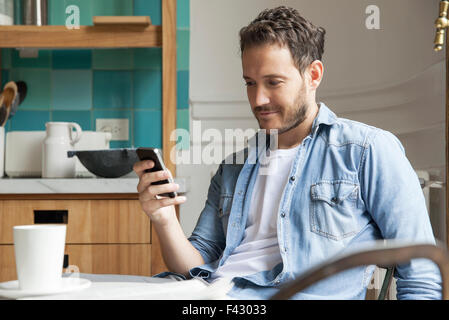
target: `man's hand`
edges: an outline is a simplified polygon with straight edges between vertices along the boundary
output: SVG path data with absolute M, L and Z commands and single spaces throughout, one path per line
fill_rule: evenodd
M 173 198 L 158 196 L 160 194 L 177 191 L 179 189 L 179 185 L 175 183 L 171 183 L 159 185 L 151 185 L 151 183 L 172 177 L 170 170 L 163 171 L 143 172 L 154 167 L 154 163 L 152 160 L 138 161 L 134 164 L 133 169 L 139 177 L 139 182 L 137 186 L 137 190 L 139 194 L 139 200 L 143 210 L 153 222 L 162 225 L 167 224 L 171 219 L 176 218 L 176 212 L 174 206 L 186 202 L 186 197 L 180 196 Z
M 139 177 L 139 182 L 137 188 L 139 194 L 139 198 L 143 211 L 148 215 L 152 222 L 158 235 L 162 254 L 164 261 L 170 271 L 182 274 L 189 278 L 189 270 L 196 266 L 204 264 L 204 260 L 196 248 L 193 247 L 186 237 L 176 216 L 175 205 L 184 203 L 187 197 L 179 196 L 173 198 L 158 196 L 160 194 L 177 191 L 179 187 L 177 184 L 173 183 L 158 185 L 152 185 L 150 183 L 167 179 L 172 176 L 169 170 L 153 172 L 143 172 L 154 167 L 154 162 L 150 160 L 145 160 L 134 164 L 133 169 Z

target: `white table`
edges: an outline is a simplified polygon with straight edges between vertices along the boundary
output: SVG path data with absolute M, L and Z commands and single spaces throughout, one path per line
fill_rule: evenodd
M 92 281 L 91 286 L 85 289 L 68 293 L 52 295 L 21 298 L 20 300 L 124 300 L 217 300 L 231 299 L 225 294 L 233 287 L 229 281 L 220 281 L 210 284 L 202 280 L 198 279 L 182 281 L 177 281 L 172 279 L 145 277 L 141 276 L 107 275 L 79 274 L 81 278 L 87 279 Z

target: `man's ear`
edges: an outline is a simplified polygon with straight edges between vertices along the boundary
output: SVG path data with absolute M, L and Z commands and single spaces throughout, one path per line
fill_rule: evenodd
M 323 63 L 319 60 L 315 60 L 309 65 L 308 72 L 308 77 L 307 81 L 308 81 L 309 88 L 314 89 L 316 90 L 319 86 L 322 80 L 324 71 L 324 67 Z

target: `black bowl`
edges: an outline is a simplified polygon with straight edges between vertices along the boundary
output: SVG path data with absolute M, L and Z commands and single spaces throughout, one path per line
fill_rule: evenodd
M 136 151 L 136 148 L 123 148 L 119 149 L 90 150 L 70 151 L 67 152 L 68 157 L 77 156 L 80 161 L 88 171 L 100 177 L 107 178 L 115 178 L 123 176 L 129 173 L 133 170 L 133 164 L 139 161 Z

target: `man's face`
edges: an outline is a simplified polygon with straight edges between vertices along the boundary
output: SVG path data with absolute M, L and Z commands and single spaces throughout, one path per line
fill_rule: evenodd
M 242 56 L 243 77 L 247 86 L 247 93 L 250 105 L 261 129 L 266 129 L 269 133 L 271 129 L 277 129 L 279 134 L 287 131 L 297 126 L 305 120 L 308 108 L 307 104 L 308 96 L 306 85 L 299 71 L 294 64 L 289 48 L 276 45 L 264 45 L 245 49 Z

